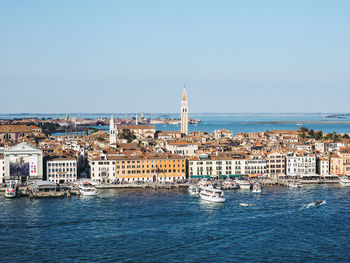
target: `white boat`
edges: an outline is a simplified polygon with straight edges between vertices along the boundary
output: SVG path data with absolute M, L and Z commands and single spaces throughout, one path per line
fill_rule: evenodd
M 189 193 L 192 195 L 198 195 L 199 194 L 199 190 L 198 187 L 197 187 L 194 185 L 190 185 L 188 189 Z
M 199 190 L 201 190 L 209 186 L 210 184 L 211 186 L 211 181 L 210 181 L 207 179 L 202 179 L 198 182 L 198 186 Z
M 342 186 L 350 186 L 350 179 L 347 177 L 345 176 L 339 179 L 341 180 L 339 181 Z
M 292 181 L 288 182 L 288 187 L 295 188 L 302 188 L 303 187 L 302 184 L 297 181 Z
M 84 183 L 80 183 L 78 187 L 79 191 L 81 195 L 90 196 L 96 195 L 96 190 L 95 188 L 91 183 L 87 182 L 82 182 Z
M 253 188 L 252 193 L 255 194 L 260 194 L 261 192 L 261 188 L 260 184 L 256 183 L 253 185 Z
M 250 189 L 250 182 L 246 180 L 238 180 L 237 183 L 238 184 L 240 189 Z
M 17 196 L 17 192 L 15 186 L 13 184 L 9 184 L 6 188 L 5 193 L 5 197 L 9 198 L 13 198 Z
M 200 195 L 201 199 L 202 199 L 209 202 L 221 203 L 225 202 L 224 194 L 222 190 L 216 189 L 211 186 L 209 186 L 204 188 L 200 191 Z

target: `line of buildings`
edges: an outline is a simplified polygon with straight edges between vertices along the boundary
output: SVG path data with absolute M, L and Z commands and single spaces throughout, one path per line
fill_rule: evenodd
M 233 136 L 232 132 L 224 129 L 216 130 L 212 133 L 204 132 L 188 132 L 188 105 L 186 92 L 184 89 L 181 105 L 181 131 L 157 131 L 154 125 L 120 125 L 112 116 L 110 120 L 109 132 L 99 131 L 89 135 L 79 135 L 51 136 L 45 135 L 37 126 L 15 125 L 0 125 L 0 184 L 13 180 L 24 182 L 35 180 L 48 180 L 59 184 L 68 183 L 73 183 L 80 178 L 89 178 L 95 182 L 106 183 L 117 183 L 141 181 L 152 182 L 156 181 L 165 182 L 171 182 L 187 178 L 210 177 L 227 177 L 240 175 L 259 176 L 274 178 L 281 176 L 301 176 L 313 178 L 322 176 L 337 175 L 350 175 L 350 141 L 345 137 L 336 142 L 328 140 L 324 136 L 318 140 L 311 137 L 302 136 L 300 131 L 277 130 L 254 133 L 239 133 Z

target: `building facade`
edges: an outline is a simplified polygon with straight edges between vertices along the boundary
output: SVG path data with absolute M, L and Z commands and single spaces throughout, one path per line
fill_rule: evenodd
M 47 180 L 50 181 L 61 184 L 66 183 L 72 183 L 76 181 L 77 179 L 77 163 L 76 159 L 72 158 L 55 158 L 57 159 L 52 159 L 47 161 L 46 164 L 46 168 Z
M 5 182 L 14 181 L 23 183 L 27 181 L 39 180 L 43 180 L 43 155 L 42 150 L 36 148 L 29 144 L 23 142 L 16 145 L 12 147 L 4 149 L 4 155 L 5 177 L 4 175 Z
M 166 150 L 171 153 L 174 154 L 176 154 L 184 156 L 195 156 L 198 151 L 198 146 L 197 144 L 185 141 L 178 141 L 176 142 L 170 142 L 166 144 Z
M 286 174 L 291 176 L 304 175 L 315 175 L 316 173 L 316 157 L 313 155 L 309 153 L 305 152 L 300 152 L 302 153 L 296 153 L 288 154 L 286 157 Z

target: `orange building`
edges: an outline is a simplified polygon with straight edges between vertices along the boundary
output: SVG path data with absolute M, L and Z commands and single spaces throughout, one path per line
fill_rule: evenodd
M 116 177 L 121 181 L 127 182 L 140 181 L 149 181 L 170 182 L 186 178 L 186 159 L 182 156 L 171 154 L 153 154 L 148 153 L 140 155 L 133 155 L 117 156 L 113 159 L 116 161 Z

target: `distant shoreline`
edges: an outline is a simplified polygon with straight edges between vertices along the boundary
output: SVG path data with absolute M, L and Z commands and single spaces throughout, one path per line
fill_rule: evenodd
M 300 125 L 307 124 L 350 124 L 350 121 L 259 121 L 255 122 L 247 122 L 247 124 L 302 124 Z

